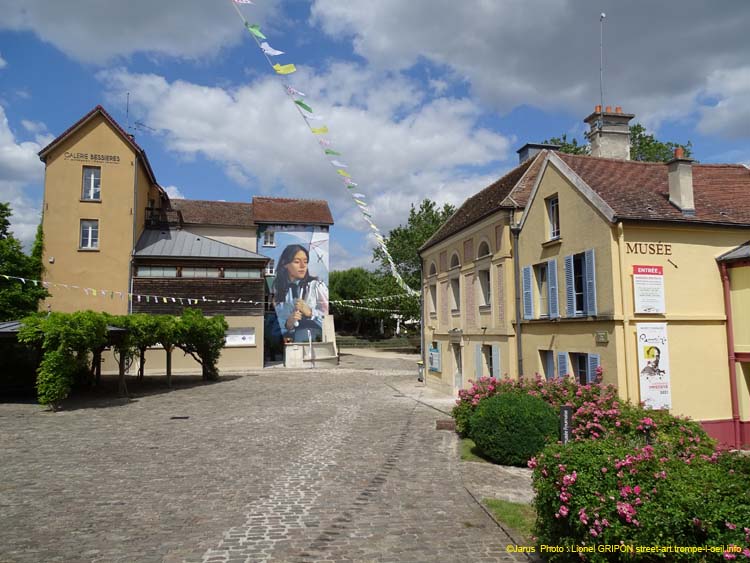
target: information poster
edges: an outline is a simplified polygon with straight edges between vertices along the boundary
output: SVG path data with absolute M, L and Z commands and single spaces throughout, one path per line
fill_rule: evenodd
M 428 355 L 428 367 L 429 371 L 436 372 L 441 372 L 441 365 L 440 350 L 439 346 L 435 348 L 430 347 Z
M 640 382 L 640 397 L 645 407 L 650 409 L 667 410 L 671 408 L 671 398 L 669 360 L 669 349 L 666 323 L 638 323 L 636 327 L 637 333 Z
M 665 300 L 663 266 L 633 265 L 633 274 L 635 313 L 641 313 L 652 314 L 665 313 Z

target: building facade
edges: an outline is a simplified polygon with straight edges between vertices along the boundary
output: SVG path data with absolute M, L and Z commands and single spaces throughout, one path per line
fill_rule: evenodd
M 616 385 L 622 398 L 699 419 L 711 434 L 729 444 L 747 443 L 749 389 L 745 363 L 728 361 L 728 318 L 720 268 L 716 260 L 750 239 L 750 170 L 741 165 L 699 165 L 679 153 L 668 163 L 631 162 L 625 158 L 629 154 L 628 123 L 633 116 L 617 109 L 589 115 L 592 156 L 571 155 L 546 150 L 535 157 L 538 168 L 530 193 L 525 198 L 519 185 L 507 197 L 519 205 L 508 229 L 518 234 L 517 249 L 505 258 L 504 265 L 518 271 L 513 283 L 502 288 L 513 321 L 507 336 L 492 341 L 513 355 L 512 338 L 518 353 L 506 372 L 513 376 L 539 374 L 547 378 L 572 375 L 584 384 L 593 381 L 601 367 L 604 382 Z M 474 349 L 478 361 L 463 361 L 462 377 L 454 380 L 452 390 L 465 386 L 468 379 L 490 374 Z M 457 247 L 478 227 L 475 222 L 440 242 L 447 248 Z M 730 278 L 734 309 L 743 300 L 741 268 Z M 743 336 L 748 320 L 747 308 L 734 318 L 735 332 Z M 506 227 L 502 209 L 484 227 Z M 441 361 L 450 378 L 456 367 L 443 350 Z M 445 316 L 460 331 L 470 330 L 468 321 Z M 463 298 L 463 308 L 474 308 L 470 288 Z M 425 299 L 429 304 L 430 278 L 428 269 L 425 278 Z M 427 376 L 436 385 L 446 388 L 445 379 Z M 467 338 L 463 349 L 472 353 L 473 338 Z M 735 353 L 734 359 L 743 360 L 743 352 Z M 435 323 L 440 326 L 440 308 Z M 422 254 L 428 259 L 429 247 Z
M 303 205 L 308 211 L 306 225 L 328 229 L 333 221 L 326 201 L 261 198 L 251 203 L 170 199 L 156 180 L 146 154 L 100 105 L 95 108 L 39 152 L 46 166 L 43 214 L 45 281 L 51 295 L 42 306 L 50 310 L 67 312 L 88 309 L 116 314 L 143 313 L 179 315 L 185 307 L 200 308 L 205 315 L 225 315 L 229 329 L 219 369 L 263 367 L 264 360 L 264 318 L 270 258 L 258 252 L 258 228 L 255 211 L 265 220 L 286 228 L 289 215 Z M 150 370 L 163 370 L 164 354 L 155 351 L 147 361 Z M 176 358 L 175 371 L 196 369 L 192 358 Z

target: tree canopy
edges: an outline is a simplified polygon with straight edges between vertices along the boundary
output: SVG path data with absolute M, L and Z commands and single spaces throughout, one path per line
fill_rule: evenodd
M 9 203 L 0 203 L 0 274 L 22 278 L 26 280 L 39 280 L 42 273 L 42 263 L 41 259 L 43 243 L 41 225 L 37 232 L 37 239 L 34 244 L 32 256 L 26 255 L 19 240 L 10 232 L 10 219 L 12 211 Z M 31 281 L 22 282 L 21 280 L 0 278 L 0 321 L 17 320 L 37 311 L 39 301 L 49 295 L 42 285 L 36 285 Z
M 648 134 L 645 127 L 638 122 L 630 126 L 630 140 L 631 144 L 630 157 L 634 161 L 657 162 L 666 162 L 673 158 L 674 150 L 678 147 L 683 148 L 685 156 L 689 157 L 692 152 L 692 145 L 690 141 L 684 144 L 671 141 L 660 141 L 652 134 Z M 560 152 L 571 154 L 589 154 L 591 147 L 587 144 L 581 144 L 574 138 L 568 141 L 567 134 L 563 134 L 559 137 L 553 137 L 542 142 L 544 143 L 560 145 Z

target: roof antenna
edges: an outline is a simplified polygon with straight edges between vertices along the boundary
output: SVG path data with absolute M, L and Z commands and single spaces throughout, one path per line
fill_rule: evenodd
M 129 133 L 131 129 L 129 123 L 129 92 L 127 92 L 126 95 L 126 129 Z
M 604 100 L 604 61 L 603 38 L 604 23 L 607 15 L 601 11 L 600 18 L 600 109 L 600 118 L 601 122 L 600 127 L 603 126 L 603 122 Z

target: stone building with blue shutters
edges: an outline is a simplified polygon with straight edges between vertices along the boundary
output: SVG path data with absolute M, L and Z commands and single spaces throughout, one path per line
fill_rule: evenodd
M 721 259 L 750 240 L 750 168 L 739 164 L 698 164 L 678 151 L 667 163 L 629 161 L 629 122 L 634 115 L 608 109 L 587 116 L 591 155 L 562 154 L 550 146 L 528 145 L 519 151 L 522 163 L 496 182 L 468 199 L 419 251 L 423 262 L 425 348 L 430 354 L 427 384 L 453 393 L 481 376 L 572 376 L 582 383 L 594 381 L 601 366 L 604 382 L 617 386 L 621 398 L 699 420 L 711 435 L 732 446 L 750 443 L 750 380 L 744 347 L 739 352 L 731 334 L 743 341 L 750 316 L 733 303 L 746 297 L 722 268 Z M 727 322 L 734 307 L 734 324 Z

